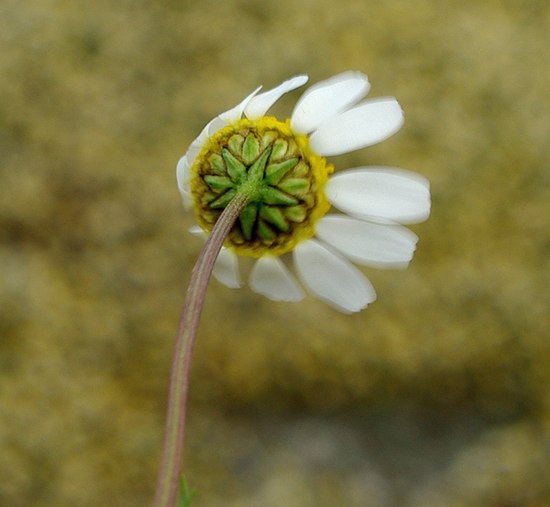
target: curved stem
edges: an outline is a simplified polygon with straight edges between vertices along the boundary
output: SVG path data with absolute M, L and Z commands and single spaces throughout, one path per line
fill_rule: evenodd
M 171 373 L 163 452 L 154 503 L 154 507 L 173 507 L 177 503 L 182 464 L 182 459 L 190 369 L 196 334 L 209 280 L 218 254 L 226 237 L 250 197 L 243 193 L 238 193 L 223 211 L 210 234 L 196 263 L 193 270 L 180 320 L 174 353 Z

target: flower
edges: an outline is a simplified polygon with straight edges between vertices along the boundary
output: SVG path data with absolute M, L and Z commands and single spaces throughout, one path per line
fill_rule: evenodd
M 283 122 L 265 113 L 284 94 L 305 84 L 309 78 L 304 75 L 296 76 L 261 94 L 258 88 L 238 105 L 216 117 L 207 124 L 177 165 L 177 180 L 185 208 L 194 208 L 200 227 L 191 228 L 194 235 L 208 232 L 227 203 L 238 193 L 247 192 L 250 197 L 219 255 L 213 275 L 227 286 L 235 288 L 241 286 L 237 255 L 257 258 L 249 275 L 249 285 L 255 291 L 277 301 L 300 301 L 304 296 L 303 285 L 315 296 L 341 311 L 348 313 L 359 311 L 376 299 L 376 293 L 366 277 L 353 263 L 380 268 L 404 268 L 411 261 L 418 237 L 403 225 L 421 222 L 428 217 L 430 209 L 429 183 L 424 177 L 410 171 L 386 167 L 359 167 L 332 174 L 334 170 L 325 157 L 343 154 L 378 143 L 397 132 L 403 123 L 403 113 L 396 99 L 392 97 L 363 100 L 370 88 L 367 75 L 349 70 L 308 88 L 295 106 L 290 119 Z M 287 260 L 291 253 L 300 284 L 292 273 Z M 343 213 L 328 213 L 331 206 Z

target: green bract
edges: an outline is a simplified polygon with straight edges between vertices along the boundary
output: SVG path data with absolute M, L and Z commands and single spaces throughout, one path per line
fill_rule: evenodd
M 236 248 L 245 255 L 260 256 L 268 250 L 276 256 L 292 249 L 296 241 L 313 235 L 312 222 L 327 212 L 329 206 L 321 190 L 332 168 L 310 151 L 306 137 L 292 133 L 287 123 L 264 117 L 258 121 L 241 120 L 234 125 L 224 128 L 212 137 L 195 162 L 192 187 L 197 215 L 202 227 L 210 230 L 222 211 L 237 194 L 245 194 L 249 202 L 240 214 L 237 222 L 229 234 L 229 246 Z

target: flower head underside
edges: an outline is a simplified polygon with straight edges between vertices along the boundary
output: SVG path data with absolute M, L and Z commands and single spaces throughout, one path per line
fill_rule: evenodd
M 193 208 L 201 230 L 208 234 L 224 207 L 238 194 L 247 194 L 247 203 L 230 233 L 216 263 L 214 277 L 232 288 L 241 285 L 237 256 L 244 255 L 257 258 L 248 280 L 252 289 L 274 300 L 297 301 L 304 297 L 302 285 L 315 295 L 343 312 L 357 312 L 377 297 L 367 278 L 351 263 L 377 267 L 405 267 L 411 259 L 417 242 L 417 236 L 402 225 L 419 222 L 427 218 L 430 208 L 429 183 L 422 177 L 409 171 L 385 167 L 360 167 L 332 174 L 334 169 L 324 157 L 342 154 L 372 145 L 390 136 L 399 129 L 403 121 L 402 109 L 393 97 L 361 101 L 371 87 L 366 76 L 358 72 L 344 72 L 309 88 L 298 101 L 289 120 L 282 121 L 266 115 L 268 109 L 284 94 L 304 84 L 307 76 L 297 76 L 264 93 L 254 92 L 238 105 L 209 122 L 177 165 L 178 184 L 185 206 Z M 299 284 L 285 259 L 291 253 Z M 344 213 L 328 213 L 332 206 Z

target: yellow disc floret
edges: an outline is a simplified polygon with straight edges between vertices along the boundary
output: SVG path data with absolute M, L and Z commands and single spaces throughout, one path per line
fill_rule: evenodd
M 291 129 L 289 120 L 282 122 L 272 117 L 265 117 L 255 120 L 242 119 L 220 130 L 208 140 L 191 168 L 191 188 L 196 216 L 202 228 L 210 231 L 224 208 L 238 192 L 248 195 L 248 203 L 240 214 L 227 239 L 225 245 L 240 254 L 255 257 L 266 255 L 281 255 L 292 250 L 298 243 L 313 236 L 315 222 L 329 211 L 330 205 L 324 194 L 324 187 L 334 168 L 311 150 L 307 136 L 294 133 Z

